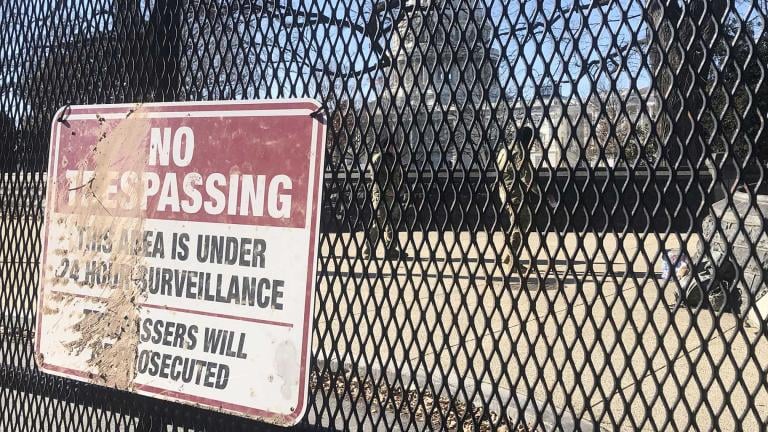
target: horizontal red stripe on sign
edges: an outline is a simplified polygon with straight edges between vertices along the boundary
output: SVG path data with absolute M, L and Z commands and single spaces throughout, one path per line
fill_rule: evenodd
M 228 314 L 224 314 L 212 312 L 175 307 L 164 305 L 152 304 L 144 302 L 140 302 L 136 304 L 141 307 L 152 309 L 165 310 L 173 312 L 177 312 L 221 318 L 267 325 L 290 328 L 295 327 L 292 323 L 241 316 Z M 107 298 L 102 296 L 98 296 L 59 290 L 51 290 L 51 292 L 55 292 L 61 295 L 69 296 L 101 302 L 106 302 Z

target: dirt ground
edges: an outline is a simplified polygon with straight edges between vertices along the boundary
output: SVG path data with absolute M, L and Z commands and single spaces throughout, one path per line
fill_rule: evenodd
M 656 236 L 569 234 L 532 235 L 528 240 L 523 263 L 532 269 L 526 282 L 516 277 L 505 285 L 495 264 L 503 243 L 501 234 L 413 234 L 409 241 L 404 232 L 400 238 L 410 256 L 402 261 L 361 259 L 361 235 L 321 236 L 321 282 L 316 303 L 316 327 L 312 350 L 340 362 L 398 374 L 419 375 L 450 383 L 454 393 L 504 406 L 503 392 L 522 397 L 559 415 L 567 415 L 608 430 L 687 430 L 695 428 L 726 430 L 759 430 L 768 415 L 768 386 L 765 379 L 768 348 L 766 338 L 740 324 L 731 313 L 717 316 L 705 309 L 694 314 L 685 309 L 671 315 L 662 299 L 671 295 L 671 286 L 663 291 L 655 281 L 662 260 L 657 255 L 662 248 L 696 247 L 696 240 Z M 28 238 L 23 231 L 34 227 L 18 223 L 6 226 L 2 254 L 4 293 L 2 308 L 23 318 L 29 314 L 28 282 L 18 279 L 20 273 L 33 270 L 37 243 L 14 244 Z
M 661 268 L 660 250 L 685 247 L 693 251 L 697 241 L 651 234 L 646 237 L 586 234 L 530 236 L 524 263 L 532 268 L 524 290 L 518 277 L 505 286 L 495 265 L 503 239 L 500 235 L 462 233 L 458 236 L 430 234 L 426 236 L 414 235 L 406 249 L 410 257 L 398 263 L 381 258 L 373 262 L 334 260 L 344 252 L 353 254 L 361 237 L 339 236 L 321 244 L 323 276 L 317 312 L 320 316 L 313 350 L 329 353 L 344 363 L 392 368 L 406 364 L 408 372 L 447 376 L 460 387 L 479 381 L 522 395 L 531 395 L 538 403 L 609 430 L 688 430 L 694 428 L 729 430 L 756 430 L 767 420 L 768 392 L 764 378 L 768 354 L 766 338 L 738 323 L 732 314 L 717 316 L 707 309 L 694 314 L 685 309 L 671 315 L 662 300 L 671 301 L 672 286 L 663 290 L 656 281 Z M 490 402 L 500 397 L 488 393 L 479 397 Z M 752 400 L 758 410 L 745 411 Z

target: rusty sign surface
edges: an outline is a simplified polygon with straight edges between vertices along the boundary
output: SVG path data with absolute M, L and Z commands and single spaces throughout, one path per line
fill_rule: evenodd
M 311 115 L 319 105 L 311 100 L 261 101 L 74 106 L 61 110 L 53 120 L 36 335 L 36 360 L 39 368 L 51 374 L 286 425 L 297 423 L 306 408 L 308 363 L 325 133 L 324 124 Z

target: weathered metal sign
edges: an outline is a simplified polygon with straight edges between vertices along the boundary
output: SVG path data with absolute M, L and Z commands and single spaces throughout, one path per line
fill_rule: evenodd
M 319 106 L 311 100 L 263 101 L 74 106 L 61 110 L 53 122 L 36 333 L 36 359 L 39 369 L 56 375 L 286 425 L 297 423 L 306 408 L 308 366 L 325 126 L 311 115 Z

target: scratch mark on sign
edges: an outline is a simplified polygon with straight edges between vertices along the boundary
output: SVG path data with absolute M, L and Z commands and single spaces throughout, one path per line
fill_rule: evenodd
M 294 362 L 289 360 L 296 358 L 297 352 L 296 346 L 287 340 L 278 346 L 275 355 L 275 362 L 276 374 L 283 382 L 281 389 L 282 396 L 287 399 L 292 398 L 295 387 L 295 383 L 299 377 L 299 371 Z

